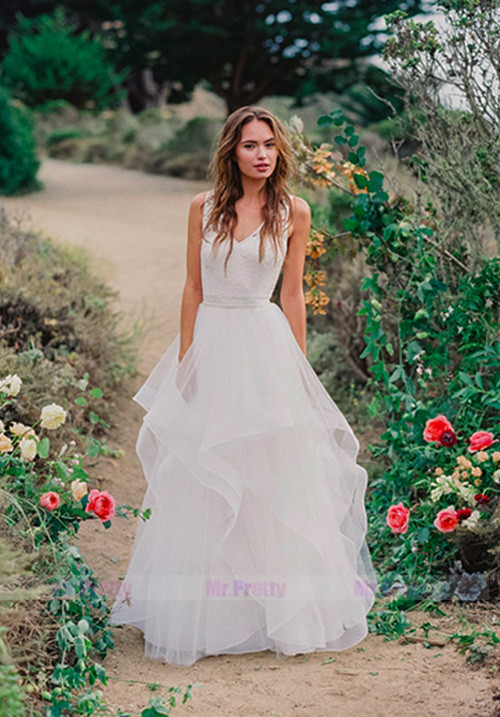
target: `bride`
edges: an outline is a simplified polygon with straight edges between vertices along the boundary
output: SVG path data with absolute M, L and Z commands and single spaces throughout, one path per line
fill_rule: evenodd
M 189 210 L 186 273 L 181 309 L 180 330 L 134 398 L 146 411 L 136 445 L 148 486 L 141 509 L 151 508 L 151 518 L 138 524 L 128 570 L 111 612 L 111 625 L 131 624 L 143 631 L 146 655 L 177 665 L 190 665 L 204 656 L 271 650 L 279 656 L 319 651 L 340 651 L 357 645 L 367 634 L 366 616 L 373 605 L 377 579 L 365 538 L 367 525 L 364 500 L 368 474 L 356 461 L 360 445 L 347 421 L 314 372 L 306 357 L 306 316 L 303 285 L 305 255 L 310 229 L 310 208 L 304 200 L 289 193 L 287 183 L 293 155 L 286 129 L 271 112 L 249 105 L 233 112 L 225 123 L 213 161 L 214 189 L 194 196 Z M 270 300 L 281 274 L 280 306 Z

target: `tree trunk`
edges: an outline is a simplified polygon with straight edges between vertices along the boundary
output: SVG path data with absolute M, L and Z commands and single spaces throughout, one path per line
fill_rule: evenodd
M 148 108 L 156 108 L 166 101 L 171 89 L 167 83 L 158 84 L 154 79 L 151 68 L 133 68 L 127 81 L 127 100 L 129 108 L 132 113 L 136 114 Z

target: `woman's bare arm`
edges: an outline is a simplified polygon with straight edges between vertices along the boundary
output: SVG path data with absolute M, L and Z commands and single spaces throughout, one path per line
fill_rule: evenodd
M 193 198 L 190 205 L 188 220 L 187 263 L 186 279 L 182 298 L 180 324 L 180 354 L 178 358 L 179 363 L 191 344 L 193 339 L 194 328 L 198 307 L 203 298 L 201 276 L 201 270 L 200 249 L 202 237 L 202 209 L 205 198 L 207 192 L 202 192 Z
M 296 195 L 293 199 L 293 212 L 292 217 L 293 227 L 288 244 L 288 248 L 283 267 L 283 277 L 280 295 L 280 299 L 283 311 L 290 325 L 296 339 L 304 354 L 307 355 L 306 340 L 306 315 L 305 300 L 303 288 L 303 279 L 306 249 L 309 238 L 311 226 L 311 210 L 306 201 Z

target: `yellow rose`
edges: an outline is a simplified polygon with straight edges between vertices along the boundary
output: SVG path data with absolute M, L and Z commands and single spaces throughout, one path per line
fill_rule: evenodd
M 495 463 L 496 462 L 500 461 L 500 451 L 494 451 L 492 455 L 492 459 Z
M 483 451 L 479 451 L 476 455 L 476 457 L 477 461 L 482 462 L 487 461 L 489 458 L 489 456 L 487 452 Z
M 71 487 L 72 495 L 74 500 L 80 500 L 88 491 L 87 484 L 83 481 L 77 479 L 71 482 Z
M 442 475 L 444 472 L 442 468 L 441 467 L 437 467 L 435 470 L 435 474 L 438 475 Z
M 35 458 L 37 450 L 37 443 L 33 439 L 28 436 L 25 436 L 21 439 L 20 444 L 21 458 L 25 460 L 31 461 Z
M 4 453 L 12 451 L 13 447 L 11 439 L 6 435 L 2 433 L 1 435 L 0 433 L 0 453 Z
M 49 430 L 57 429 L 66 419 L 66 411 L 60 406 L 54 403 L 44 406 L 41 413 L 41 426 Z
M 479 467 L 474 467 L 471 472 L 473 476 L 477 477 L 481 475 L 482 475 L 482 469 Z

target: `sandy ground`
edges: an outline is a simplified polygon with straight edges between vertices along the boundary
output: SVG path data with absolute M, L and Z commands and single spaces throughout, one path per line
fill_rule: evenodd
M 142 633 L 135 627 L 114 628 L 115 648 L 104 661 L 109 683 L 104 693 L 113 715 L 120 709 L 139 715 L 151 696 L 167 695 L 163 687 L 155 691 L 147 686 L 157 682 L 164 687 L 197 682 L 192 699 L 172 713 L 204 717 L 351 717 L 427 717 L 453 711 L 464 717 L 495 717 L 500 715 L 500 701 L 492 698 L 500 692 L 499 657 L 475 670 L 465 664 L 464 657 L 452 643 L 428 647 L 421 642 L 387 641 L 381 636 L 370 634 L 360 645 L 341 653 L 317 653 L 278 659 L 272 651 L 234 656 L 205 657 L 189 668 L 178 668 L 144 656 Z M 46 159 L 40 174 L 45 190 L 27 197 L 0 199 L 12 215 L 23 217 L 24 224 L 48 234 L 55 240 L 87 248 L 93 257 L 94 270 L 120 292 L 120 307 L 131 321 L 141 316 L 151 319 L 153 328 L 142 343 L 138 377 L 131 390 L 137 389 L 178 331 L 181 296 L 185 274 L 186 219 L 190 197 L 207 187 L 200 183 L 155 176 L 108 166 L 79 165 Z M 92 476 L 100 488 L 109 490 L 119 502 L 140 507 L 146 484 L 135 451 L 135 441 L 143 412 L 129 397 L 119 399 L 119 412 L 108 444 L 125 449 L 122 460 L 103 459 Z M 111 530 L 105 531 L 97 520 L 82 524 L 78 545 L 109 595 L 125 572 L 135 533 L 135 521 L 115 519 Z M 469 632 L 460 621 L 466 617 L 479 631 L 482 624 L 499 625 L 499 610 L 464 606 L 446 609 L 447 616 L 440 618 L 417 612 L 409 613 L 421 639 L 424 633 L 417 626 L 427 620 L 439 629 L 431 633 L 433 640 L 456 631 Z

